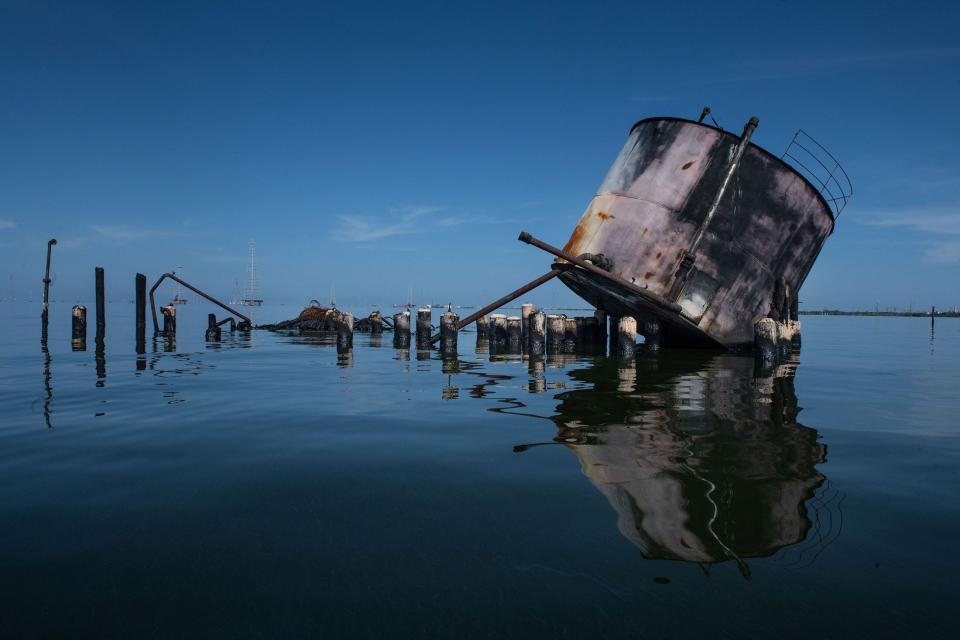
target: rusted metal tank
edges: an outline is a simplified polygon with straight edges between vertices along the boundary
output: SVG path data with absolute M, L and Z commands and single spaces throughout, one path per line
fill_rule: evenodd
M 748 141 L 757 121 L 753 118 L 741 136 L 695 121 L 673 118 L 651 118 L 638 122 L 563 249 L 568 255 L 603 254 L 597 261 L 618 277 L 645 290 L 645 296 L 582 269 L 570 269 L 558 277 L 581 298 L 613 315 L 647 316 L 659 320 L 663 341 L 672 346 L 710 344 L 733 348 L 752 346 L 754 322 L 767 316 L 785 321 L 803 283 L 850 194 L 849 182 L 840 186 L 842 168 L 821 164 L 830 174 L 809 179 L 782 159 Z

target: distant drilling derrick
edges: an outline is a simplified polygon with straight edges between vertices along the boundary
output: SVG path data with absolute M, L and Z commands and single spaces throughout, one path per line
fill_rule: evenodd
M 245 306 L 262 306 L 263 300 L 257 296 L 259 292 L 258 287 L 256 269 L 256 255 L 255 240 L 250 240 L 249 245 L 248 268 L 246 288 L 244 297 L 240 303 Z

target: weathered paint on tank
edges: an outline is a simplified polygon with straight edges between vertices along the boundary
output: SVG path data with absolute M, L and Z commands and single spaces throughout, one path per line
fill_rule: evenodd
M 624 288 L 619 289 L 582 270 L 571 270 L 559 278 L 585 300 L 616 315 L 656 315 L 662 322 L 668 343 L 711 342 L 734 348 L 753 343 L 753 323 L 769 314 L 778 280 L 795 296 L 835 223 L 828 205 L 815 188 L 789 165 L 757 146 L 750 143 L 697 251 L 694 269 L 676 300 L 683 309 L 682 315 L 663 313 Z M 741 138 L 716 128 L 683 119 L 657 118 L 640 121 L 631 131 L 627 141 L 563 249 L 570 255 L 603 254 L 613 262 L 613 273 L 666 299 L 679 265 L 704 219 L 729 167 Z

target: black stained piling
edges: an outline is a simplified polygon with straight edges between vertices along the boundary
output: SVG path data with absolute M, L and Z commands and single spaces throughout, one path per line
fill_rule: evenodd
M 507 345 L 510 352 L 520 352 L 522 343 L 522 318 L 519 316 L 511 316 L 506 318 Z
M 577 317 L 578 344 L 582 347 L 596 347 L 598 330 L 597 329 L 597 322 L 594 316 Z
M 477 340 L 485 339 L 489 339 L 489 319 L 487 315 L 482 315 L 475 320 L 475 324 L 477 335 Z
M 85 306 L 81 305 L 74 305 L 72 309 L 72 346 L 74 351 L 86 351 L 87 324 L 87 310 Z
M 47 246 L 44 280 L 43 281 L 44 288 L 43 293 L 41 319 L 42 326 L 41 331 L 41 338 L 44 343 L 47 337 L 47 332 L 49 313 L 49 287 L 51 282 L 50 273 L 52 251 L 52 247 L 57 243 L 56 239 L 49 239 Z
M 616 354 L 619 348 L 619 339 L 618 334 L 620 317 L 616 316 L 608 316 L 608 323 L 609 326 L 608 335 L 609 352 L 611 355 Z
M 418 309 L 416 324 L 416 339 L 418 347 L 430 347 L 432 334 L 432 313 L 430 308 L 424 307 Z
M 546 345 L 548 350 L 555 351 L 561 350 L 563 346 L 566 318 L 562 315 L 548 315 L 546 318 Z
M 564 331 L 563 346 L 564 350 L 570 352 L 576 350 L 578 343 L 578 323 L 577 318 L 565 318 L 564 327 Z
M 215 314 L 211 313 L 208 316 L 208 326 L 205 333 L 205 340 L 209 342 L 219 342 L 221 339 L 221 329 L 218 325 Z
M 491 338 L 490 342 L 492 347 L 504 347 L 507 343 L 507 317 L 503 314 L 493 314 L 490 316 L 491 326 Z
M 441 349 L 444 353 L 451 354 L 457 353 L 457 344 L 459 325 L 459 316 L 451 311 L 442 315 L 440 323 Z
M 776 359 L 779 352 L 779 338 L 777 324 L 772 318 L 762 318 L 754 324 L 755 337 L 754 342 L 757 356 L 765 361 L 770 362 Z
M 147 280 L 144 274 L 137 273 L 135 276 L 135 329 L 136 349 L 137 353 L 145 353 L 145 337 L 146 331 L 145 327 L 146 317 L 146 290 Z
M 383 324 L 381 312 L 377 310 L 370 314 L 369 319 L 371 334 L 382 334 L 383 328 Z
M 527 320 L 528 338 L 526 343 L 530 354 L 542 354 L 545 348 L 546 332 L 546 315 L 541 311 L 534 311 L 529 315 Z
M 596 330 L 595 343 L 598 348 L 605 349 L 607 341 L 607 316 L 606 312 L 598 308 L 594 313 L 594 317 L 596 321 Z
M 105 336 L 105 304 L 104 281 L 104 269 L 101 267 L 95 267 L 95 292 L 96 326 L 96 342 L 102 343 Z
M 634 355 L 636 348 L 636 320 L 632 317 L 628 316 L 619 318 L 617 333 L 618 339 L 618 344 L 617 353 L 622 357 L 629 357 Z
M 176 339 L 176 307 L 172 305 L 168 305 L 161 308 L 161 310 L 163 317 L 163 335 L 168 338 L 172 339 Z
M 409 346 L 410 340 L 410 311 L 405 311 L 393 315 L 394 331 L 394 336 L 393 340 L 396 347 Z

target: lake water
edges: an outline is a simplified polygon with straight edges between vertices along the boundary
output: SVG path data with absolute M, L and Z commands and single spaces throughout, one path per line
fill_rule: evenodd
M 109 304 L 104 357 L 94 352 L 92 328 L 85 353 L 70 349 L 69 304 L 52 305 L 48 352 L 41 351 L 38 305 L 2 303 L 0 311 L 0 629 L 1 637 L 525 637 L 562 638 L 945 637 L 955 625 L 960 518 L 960 320 L 907 318 L 803 317 L 804 348 L 797 360 L 773 370 L 758 370 L 750 358 L 680 351 L 643 354 L 628 362 L 598 356 L 496 357 L 474 351 L 474 333 L 461 333 L 459 358 L 392 348 L 390 333 L 379 341 L 358 333 L 349 358 L 324 341 L 255 331 L 249 336 L 225 334 L 221 344 L 203 343 L 206 307 L 183 306 L 176 350 L 148 341 L 145 355 L 134 353 L 132 304 Z M 297 315 L 291 308 L 261 310 L 258 320 L 273 321 Z

